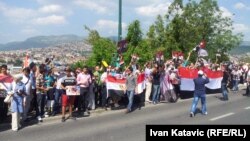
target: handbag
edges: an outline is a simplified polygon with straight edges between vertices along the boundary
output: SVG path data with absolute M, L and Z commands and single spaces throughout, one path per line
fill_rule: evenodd
M 9 94 L 5 97 L 4 102 L 8 104 L 11 103 L 12 97 L 12 96 L 13 95 Z

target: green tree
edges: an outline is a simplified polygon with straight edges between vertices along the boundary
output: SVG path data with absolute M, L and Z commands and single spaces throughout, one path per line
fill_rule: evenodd
M 153 59 L 154 55 L 154 53 L 152 53 L 152 49 L 149 45 L 147 41 L 145 39 L 141 41 L 138 46 L 134 51 L 134 53 L 135 53 L 139 55 L 139 59 L 138 62 L 140 66 L 142 66 L 148 61 Z
M 84 27 L 86 31 L 87 30 L 89 33 L 88 38 L 85 40 L 90 44 L 94 44 L 97 40 L 101 38 L 97 30 L 90 29 L 90 28 L 85 25 Z
M 161 15 L 159 15 L 158 14 L 157 19 L 155 23 L 156 40 L 156 48 L 159 47 L 165 47 L 166 43 L 165 29 L 164 25 L 165 26 L 164 22 Z
M 151 25 L 149 28 L 149 30 L 147 34 L 147 38 L 146 38 L 148 43 L 151 48 L 156 48 L 157 44 L 156 37 L 155 25 Z
M 128 31 L 126 39 L 128 40 L 129 44 L 130 44 L 135 47 L 139 44 L 142 39 L 143 34 L 142 33 L 140 25 L 140 21 L 139 20 L 135 20 L 135 21 L 131 23 L 128 27 Z
M 117 52 L 117 49 L 115 45 L 111 40 L 104 38 L 100 38 L 100 39 L 93 41 L 95 42 L 91 45 L 93 46 L 92 51 L 93 51 L 90 58 L 88 59 L 87 64 L 89 66 L 101 65 L 101 61 L 103 61 L 103 60 L 107 62 L 107 63 L 111 63 L 112 55 L 112 54 Z
M 166 43 L 167 39 L 165 29 L 166 31 L 165 26 L 165 21 L 164 23 L 163 19 L 161 15 L 158 15 L 156 20 L 154 24 L 150 26 L 149 30 L 147 34 L 147 38 L 149 45 L 151 49 L 151 52 L 154 56 L 157 52 L 162 51 L 160 52 L 165 52 L 166 55 L 167 48 Z
M 100 36 L 97 30 L 90 29 L 89 27 L 85 26 L 85 28 L 89 33 L 87 40 L 86 39 L 87 43 L 88 43 L 92 45 L 92 52 L 90 56 L 86 62 L 86 65 L 93 67 L 97 65 L 101 65 L 101 61 L 105 61 L 108 63 L 110 63 L 112 58 L 112 53 L 116 53 L 117 51 L 115 44 L 110 40 L 105 38 L 100 37 Z
M 70 66 L 70 67 L 72 70 L 76 70 L 77 68 L 81 68 L 82 69 L 86 64 L 87 63 L 83 61 L 79 61 L 75 63 Z
M 143 36 L 140 25 L 140 21 L 136 20 L 132 22 L 128 27 L 128 31 L 126 39 L 129 42 L 127 48 L 128 48 L 125 54 L 124 55 L 124 59 L 126 64 L 129 64 L 131 59 L 131 55 L 135 53 L 135 49 L 139 47 L 138 46 L 142 40 L 142 36 Z M 141 51 L 138 55 L 140 56 L 142 53 Z
M 230 51 L 233 47 L 237 47 L 242 40 L 242 34 L 236 34 L 236 35 L 232 33 L 232 20 L 228 17 L 223 17 L 216 0 L 203 0 L 197 1 L 193 0 L 189 0 L 185 7 L 182 0 L 174 0 L 169 9 L 168 13 L 166 14 L 167 24 L 166 28 L 167 46 L 169 51 L 176 50 L 180 50 L 187 54 L 194 47 L 203 39 L 207 42 L 206 47 L 209 53 L 209 58 L 212 58 L 213 61 L 217 57 L 214 55 L 218 52 L 221 52 L 222 58 L 227 58 L 225 52 Z M 195 59 L 195 57 L 192 58 Z

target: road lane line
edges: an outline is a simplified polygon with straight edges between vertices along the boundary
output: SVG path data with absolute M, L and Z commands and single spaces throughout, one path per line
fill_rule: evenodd
M 243 108 L 247 110 L 250 109 L 250 106 L 248 107 Z
M 211 119 L 209 120 L 213 121 L 226 117 L 234 114 L 235 113 L 227 113 L 229 114 L 225 114 Z

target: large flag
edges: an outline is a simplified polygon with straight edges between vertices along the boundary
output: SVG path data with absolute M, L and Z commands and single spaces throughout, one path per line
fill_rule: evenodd
M 179 74 L 181 78 L 181 82 L 180 89 L 183 91 L 194 91 L 194 83 L 193 79 L 197 78 L 198 76 L 198 69 L 193 69 L 181 67 L 180 69 L 179 67 Z M 205 72 L 210 81 L 209 83 L 205 85 L 208 89 L 216 90 L 221 88 L 221 83 L 223 76 L 223 72 L 221 71 L 213 71 L 207 68 L 203 68 L 204 74 Z
M 205 49 L 206 45 L 206 41 L 204 40 L 202 40 L 197 46 L 193 48 L 194 49 L 192 50 L 197 52 L 201 49 Z
M 126 79 L 124 78 L 120 78 L 115 76 L 109 75 L 107 78 L 106 84 L 108 93 L 109 95 L 110 93 L 115 94 L 122 95 L 124 92 Z M 145 88 L 146 88 L 145 83 L 145 74 L 143 73 L 144 74 L 140 74 L 137 79 L 137 83 L 138 87 L 137 90 L 138 94 L 142 93 Z

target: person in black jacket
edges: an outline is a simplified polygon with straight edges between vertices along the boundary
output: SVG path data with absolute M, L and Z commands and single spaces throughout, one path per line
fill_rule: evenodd
M 194 117 L 196 108 L 199 101 L 199 99 L 201 99 L 202 109 L 202 114 L 207 115 L 206 102 L 205 85 L 205 84 L 209 83 L 209 80 L 203 72 L 204 71 L 200 70 L 198 72 L 198 78 L 195 78 L 194 81 L 195 88 L 194 93 L 194 97 L 193 102 L 191 107 L 190 116 L 190 117 Z

